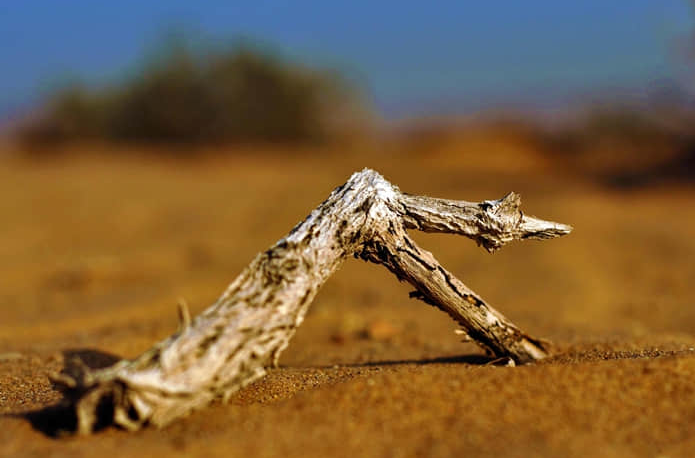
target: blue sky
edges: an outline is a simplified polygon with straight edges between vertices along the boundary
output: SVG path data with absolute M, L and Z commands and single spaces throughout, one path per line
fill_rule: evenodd
M 687 0 L 563 1 L 536 0 L 496 2 L 468 1 L 365 1 L 335 2 L 301 0 L 285 1 L 201 1 L 157 0 L 145 1 L 45 0 L 1 0 L 0 13 L 0 114 L 35 101 L 46 88 L 71 75 L 95 82 L 106 81 L 125 74 L 167 29 L 178 28 L 206 40 L 228 40 L 239 36 L 254 37 L 273 45 L 283 54 L 313 64 L 336 66 L 344 69 L 366 88 L 378 110 L 392 118 L 441 111 L 459 111 L 510 101 L 551 102 L 589 92 L 625 88 L 632 91 L 646 91 L 659 81 L 688 79 L 678 47 L 693 27 L 693 12 Z

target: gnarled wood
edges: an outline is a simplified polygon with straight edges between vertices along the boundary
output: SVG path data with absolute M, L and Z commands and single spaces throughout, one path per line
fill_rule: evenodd
M 162 426 L 220 397 L 226 400 L 233 393 L 264 375 L 268 366 L 275 363 L 304 317 L 319 288 L 350 255 L 385 266 L 399 278 L 412 284 L 416 290 L 411 295 L 439 308 L 451 316 L 468 336 L 492 354 L 522 363 L 543 358 L 547 353 L 546 344 L 525 334 L 440 265 L 430 253 L 418 247 L 406 233 L 406 229 L 452 233 L 467 236 L 492 252 L 513 239 L 546 239 L 570 233 L 571 227 L 526 216 L 519 210 L 520 198 L 512 193 L 499 200 L 476 203 L 439 199 L 405 194 L 374 171 L 366 169 L 355 174 L 286 236 L 269 249 L 259 254 L 213 305 L 194 319 L 190 319 L 185 305 L 180 306 L 180 330 L 133 360 L 120 362 L 109 368 L 94 371 L 77 365 L 54 377 L 76 408 L 79 433 L 92 432 L 98 421 L 112 422 L 128 429 L 137 429 L 146 424 Z M 99 410 L 108 412 L 109 418 L 99 418 Z

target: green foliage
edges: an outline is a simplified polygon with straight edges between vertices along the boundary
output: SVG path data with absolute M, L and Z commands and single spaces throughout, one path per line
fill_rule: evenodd
M 113 87 L 97 89 L 75 86 L 60 90 L 49 98 L 41 116 L 24 126 L 20 134 L 25 141 L 35 143 L 89 139 L 112 141 L 199 143 L 251 141 L 304 142 L 324 139 L 336 133 L 334 119 L 345 118 L 345 113 L 356 116 L 356 93 L 338 75 L 309 69 L 247 47 L 239 47 L 229 51 L 197 54 L 184 47 L 176 47 L 167 50 L 160 58 L 153 60 L 134 76 Z

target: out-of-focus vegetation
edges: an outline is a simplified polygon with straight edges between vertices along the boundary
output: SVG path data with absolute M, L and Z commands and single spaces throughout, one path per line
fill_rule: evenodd
M 430 155 L 431 161 L 436 161 L 446 167 L 459 167 L 463 173 L 484 163 L 501 173 L 515 171 L 521 174 L 541 162 L 547 166 L 548 173 L 564 173 L 580 179 L 614 187 L 626 188 L 671 182 L 695 182 L 695 111 L 687 99 L 675 104 L 659 103 L 639 104 L 629 101 L 611 102 L 581 107 L 569 107 L 564 114 L 565 119 L 548 122 L 532 115 L 515 113 L 484 114 L 463 119 L 442 119 L 424 120 L 407 126 L 399 132 L 400 144 L 405 151 Z
M 311 142 L 325 140 L 358 128 L 367 118 L 367 111 L 355 88 L 336 72 L 317 70 L 286 61 L 270 53 L 244 45 L 219 51 L 194 51 L 192 47 L 178 44 L 169 46 L 156 58 L 151 60 L 133 76 L 111 86 L 95 88 L 77 84 L 61 88 L 49 96 L 41 110 L 18 129 L 19 139 L 28 145 L 48 145 L 68 141 L 91 141 L 195 144 L 237 142 Z
M 546 151 L 567 164 L 578 172 L 608 184 L 620 186 L 637 186 L 670 180 L 695 181 L 695 113 L 687 107 L 655 106 L 637 109 L 624 105 L 616 104 L 588 109 L 576 122 L 566 124 L 552 132 L 543 132 L 540 137 Z
M 26 145 L 44 147 L 27 151 L 59 151 L 55 146 L 68 142 L 92 142 L 182 145 L 184 148 L 167 148 L 166 152 L 189 153 L 197 150 L 185 146 L 238 143 L 312 143 L 363 133 L 369 128 L 372 118 L 358 90 L 337 72 L 313 69 L 286 60 L 258 48 L 245 45 L 220 49 L 198 48 L 173 40 L 129 77 L 109 86 L 98 87 L 75 84 L 55 91 L 37 112 L 18 127 L 18 138 Z M 547 128 L 533 116 L 500 115 L 469 118 L 465 121 L 443 118 L 414 122 L 404 129 L 396 129 L 399 147 L 406 151 L 421 153 L 448 166 L 471 165 L 471 155 L 484 154 L 486 161 L 501 170 L 516 170 L 537 160 L 520 151 L 530 152 L 576 175 L 605 184 L 629 187 L 675 180 L 695 181 L 695 110 L 686 97 L 677 96 L 641 105 L 607 102 L 577 111 L 578 107 L 568 109 L 566 113 L 583 113 Z

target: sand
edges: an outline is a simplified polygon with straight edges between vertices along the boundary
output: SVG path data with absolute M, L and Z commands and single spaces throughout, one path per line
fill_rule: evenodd
M 494 139 L 492 153 L 480 156 L 464 142 L 446 150 L 428 151 L 400 146 L 355 145 L 344 150 L 308 151 L 244 150 L 227 157 L 208 157 L 199 161 L 167 161 L 124 154 L 86 154 L 45 161 L 8 160 L 0 164 L 0 418 L 0 456 L 212 456 L 277 457 L 336 456 L 657 457 L 695 457 L 695 277 L 695 188 L 676 184 L 626 191 L 598 186 L 555 164 L 523 144 Z M 444 314 L 408 297 L 408 288 L 379 267 L 352 260 L 321 290 L 306 320 L 280 361 L 280 367 L 224 404 L 217 403 L 161 430 L 149 428 L 133 434 L 110 427 L 90 437 L 76 437 L 62 431 L 71 421 L 70 413 L 52 407 L 62 398 L 46 377 L 75 355 L 94 368 L 135 355 L 176 329 L 176 301 L 184 296 L 194 314 L 207 307 L 254 255 L 282 236 L 352 172 L 366 166 L 375 168 L 406 192 L 469 200 L 497 198 L 512 190 L 521 192 L 526 212 L 573 225 L 576 231 L 566 238 L 545 242 L 516 243 L 491 256 L 463 237 L 416 235 L 417 241 L 473 289 L 529 333 L 551 339 L 556 345 L 556 357 L 523 367 L 497 367 L 473 345 L 459 342 L 453 323 Z

